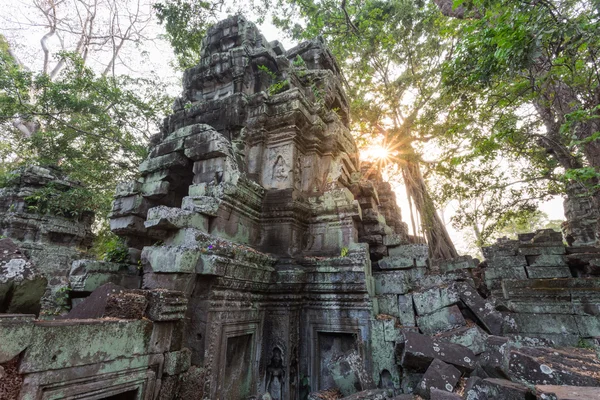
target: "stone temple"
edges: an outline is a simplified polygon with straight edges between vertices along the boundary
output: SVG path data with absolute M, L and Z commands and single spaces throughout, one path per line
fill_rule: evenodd
M 159 134 L 153 138 L 148 158 L 140 166 L 140 179 L 117 186 L 110 222 L 111 230 L 124 239 L 129 249 L 127 259 L 113 262 L 91 260 L 86 253 L 92 238 L 92 215 L 40 215 L 27 207 L 27 197 L 49 184 L 67 189 L 78 186 L 56 171 L 39 167 L 24 168 L 0 193 L 0 247 L 0 399 L 70 399 L 151 400 L 188 399 L 471 399 L 600 399 L 600 249 L 592 246 L 564 246 L 562 234 L 550 230 L 525 234 L 484 249 L 484 263 L 464 256 L 453 260 L 429 260 L 426 243 L 409 235 L 390 186 L 369 163 L 359 163 L 357 147 L 349 131 L 349 106 L 335 59 L 320 39 L 306 42 L 286 51 L 279 42 L 267 42 L 254 25 L 240 16 L 228 18 L 207 30 L 200 63 L 184 73 L 183 92 Z

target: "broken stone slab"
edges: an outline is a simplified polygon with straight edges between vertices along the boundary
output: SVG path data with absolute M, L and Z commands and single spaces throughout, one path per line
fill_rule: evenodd
M 0 364 L 8 362 L 18 356 L 23 350 L 29 346 L 33 339 L 34 325 L 35 315 L 17 314 L 0 314 L 0 339 Z M 0 375 L 0 382 L 2 378 Z
M 457 368 L 438 359 L 434 359 L 427 369 L 421 380 L 415 389 L 415 393 L 427 399 L 431 397 L 430 392 L 432 388 L 443 390 L 451 393 L 461 377 L 461 373 Z
M 596 387 L 567 386 L 561 385 L 536 385 L 535 390 L 538 400 L 600 400 L 600 388 Z
M 371 377 L 366 371 L 363 359 L 355 348 L 332 360 L 327 366 L 333 380 L 338 388 L 344 396 L 348 396 L 356 392 L 357 389 L 364 390 L 374 389 L 375 385 Z
M 546 279 L 551 278 L 568 278 L 572 276 L 571 271 L 568 266 L 558 267 L 536 266 L 538 267 L 531 266 L 526 267 L 527 275 L 530 279 L 538 279 L 542 278 Z
M 507 400 L 533 400 L 533 395 L 527 386 L 504 379 L 489 378 L 483 379 L 476 377 L 470 377 L 467 381 L 465 388 L 464 395 L 465 400 L 494 400 L 498 399 Z
M 502 314 L 496 310 L 493 304 L 482 297 L 477 291 L 477 290 L 465 282 L 455 284 L 453 289 L 466 306 L 476 316 L 480 323 L 484 326 L 486 330 L 492 334 L 497 335 L 501 334 L 503 330 L 504 318 Z
M 466 325 L 466 322 L 458 306 L 455 305 L 443 308 L 429 314 L 423 315 L 417 317 L 417 325 L 422 332 L 426 334 L 433 335 L 439 333 L 448 331 Z
M 486 351 L 486 343 L 488 335 L 487 333 L 477 326 L 470 327 L 466 326 L 447 332 L 442 333 L 436 336 L 439 340 L 464 346 L 473 351 L 473 353 L 477 355 Z
M 423 291 L 412 293 L 415 309 L 418 315 L 422 315 L 429 314 L 446 307 L 456 304 L 459 300 L 458 294 L 451 286 L 447 286 L 443 287 L 436 287 Z
M 509 375 L 512 381 L 521 381 L 536 385 L 560 385 L 600 387 L 600 362 L 597 358 L 595 352 L 572 348 L 567 349 L 523 347 L 510 350 L 509 369 Z
M 94 319 L 103 317 L 107 309 L 108 299 L 111 294 L 122 294 L 128 292 L 125 288 L 112 283 L 107 283 L 102 285 L 96 289 L 87 297 L 70 310 L 69 313 L 62 317 L 62 319 Z M 143 315 L 143 309 L 141 314 L 140 319 Z
M 425 371 L 431 362 L 436 358 L 453 365 L 463 371 L 472 371 L 475 366 L 476 356 L 471 350 L 464 346 L 444 342 L 436 339 L 429 336 L 406 330 L 403 333 L 404 341 L 399 341 L 396 346 L 396 352 L 400 365 L 418 371 Z

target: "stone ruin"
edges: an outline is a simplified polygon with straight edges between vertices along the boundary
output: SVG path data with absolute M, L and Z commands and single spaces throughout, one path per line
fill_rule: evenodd
M 371 165 L 359 163 L 356 145 L 349 131 L 348 103 L 335 59 L 320 40 L 309 41 L 287 51 L 277 42 L 267 42 L 254 25 L 241 17 L 231 17 L 207 30 L 200 64 L 184 73 L 184 91 L 140 167 L 140 178 L 117 187 L 110 223 L 112 231 L 126 240 L 129 250 L 125 263 L 88 260 L 85 252 L 91 242 L 91 216 L 38 215 L 27 207 L 26 197 L 51 181 L 68 188 L 75 184 L 45 168 L 30 168 L 0 193 L 0 234 L 10 237 L 0 242 L 0 399 L 265 399 L 546 399 L 600 399 L 600 363 L 598 355 L 600 332 L 600 248 L 565 246 L 561 234 L 544 230 L 484 248 L 485 262 L 465 257 L 442 261 L 431 261 L 422 239 L 409 236 L 390 186 Z M 66 294 L 67 302 L 61 305 L 55 293 Z

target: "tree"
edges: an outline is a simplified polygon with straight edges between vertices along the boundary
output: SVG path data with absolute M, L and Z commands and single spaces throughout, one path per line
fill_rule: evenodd
M 531 122 L 513 126 L 508 131 L 502 123 L 490 132 L 490 137 L 500 146 L 506 146 L 516 154 L 525 154 L 537 166 L 544 164 L 537 170 L 549 179 L 560 178 L 565 182 L 574 180 L 588 185 L 599 206 L 598 176 L 600 165 L 600 63 L 599 55 L 600 40 L 597 34 L 600 27 L 600 11 L 596 1 L 514 1 L 500 0 L 484 1 L 454 1 L 463 8 L 463 16 L 471 17 L 462 22 L 462 35 L 454 56 L 446 65 L 444 83 L 458 98 L 468 98 L 471 103 L 477 103 L 477 112 L 487 114 L 493 109 L 510 110 L 511 118 L 527 115 Z M 544 155 L 555 161 L 540 163 Z M 507 116 L 497 112 L 499 122 Z M 439 7 L 449 15 L 448 8 Z
M 3 145 L 0 149 L 5 169 L 27 163 L 58 166 L 72 178 L 83 182 L 94 194 L 100 221 L 106 217 L 117 181 L 135 176 L 139 164 L 145 156 L 148 138 L 158 130 L 158 122 L 170 102 L 163 84 L 153 77 L 133 77 L 119 73 L 127 67 L 135 68 L 136 63 L 127 59 L 145 39 L 150 18 L 150 7 L 140 1 L 116 0 L 65 0 L 61 1 L 35 1 L 28 20 L 5 20 L 14 28 L 12 40 L 0 39 L 0 133 Z M 34 49 L 16 41 L 24 25 L 30 26 L 31 32 L 40 32 L 39 50 Z
M 398 150 L 400 156 L 394 161 L 400 163 L 403 179 L 409 196 L 420 215 L 422 224 L 433 258 L 454 258 L 457 253 L 444 225 L 436 212 L 434 203 L 420 169 L 423 160 L 417 149 L 421 143 L 430 139 L 432 116 L 436 115 L 445 102 L 440 93 L 442 63 L 452 52 L 454 39 L 449 28 L 441 24 L 435 6 L 430 3 L 400 0 L 388 1 L 317 1 L 292 1 L 278 2 L 275 23 L 297 39 L 313 38 L 320 35 L 326 39 L 330 48 L 341 64 L 352 103 L 352 113 L 356 130 L 365 135 L 385 135 L 389 150 Z

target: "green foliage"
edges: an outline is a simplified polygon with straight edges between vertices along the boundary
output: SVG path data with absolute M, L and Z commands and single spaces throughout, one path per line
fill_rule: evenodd
M 79 219 L 85 212 L 93 212 L 97 209 L 96 198 L 90 190 L 82 187 L 68 187 L 62 186 L 52 183 L 45 187 L 36 191 L 25 199 L 29 211 L 43 215 L 48 214 L 61 216 L 69 218 Z
M 10 187 L 16 185 L 20 179 L 20 175 L 18 171 L 5 169 L 0 167 L 0 188 Z
M 12 168 L 25 164 L 57 166 L 72 179 L 81 182 L 86 189 L 76 189 L 68 193 L 56 192 L 51 187 L 30 197 L 31 206 L 38 211 L 77 216 L 79 210 L 94 210 L 98 220 L 104 221 L 110 209 L 114 188 L 118 181 L 134 178 L 138 174 L 137 167 L 145 157 L 148 138 L 170 106 L 171 99 L 163 93 L 165 88 L 152 79 L 135 79 L 124 76 L 114 77 L 98 76 L 76 55 L 64 52 L 60 55 L 66 66 L 53 81 L 46 74 L 37 74 L 21 68 L 6 52 L 0 52 L 0 154 L 0 159 Z M 25 135 L 13 126 L 17 120 L 35 127 L 31 136 Z M 57 196 L 66 204 L 58 204 Z
M 272 83 L 271 84 L 268 89 L 268 92 L 270 96 L 277 94 L 287 89 L 289 85 L 289 80 L 280 80 L 276 73 L 270 70 L 267 66 L 263 65 L 257 65 L 258 70 L 266 74 L 269 78 Z
M 349 249 L 346 247 L 342 247 L 340 254 L 340 257 L 347 257 L 349 252 Z
M 106 261 L 120 263 L 124 263 L 128 261 L 129 257 L 129 250 L 122 238 L 115 237 L 106 243 L 106 249 L 103 258 Z

